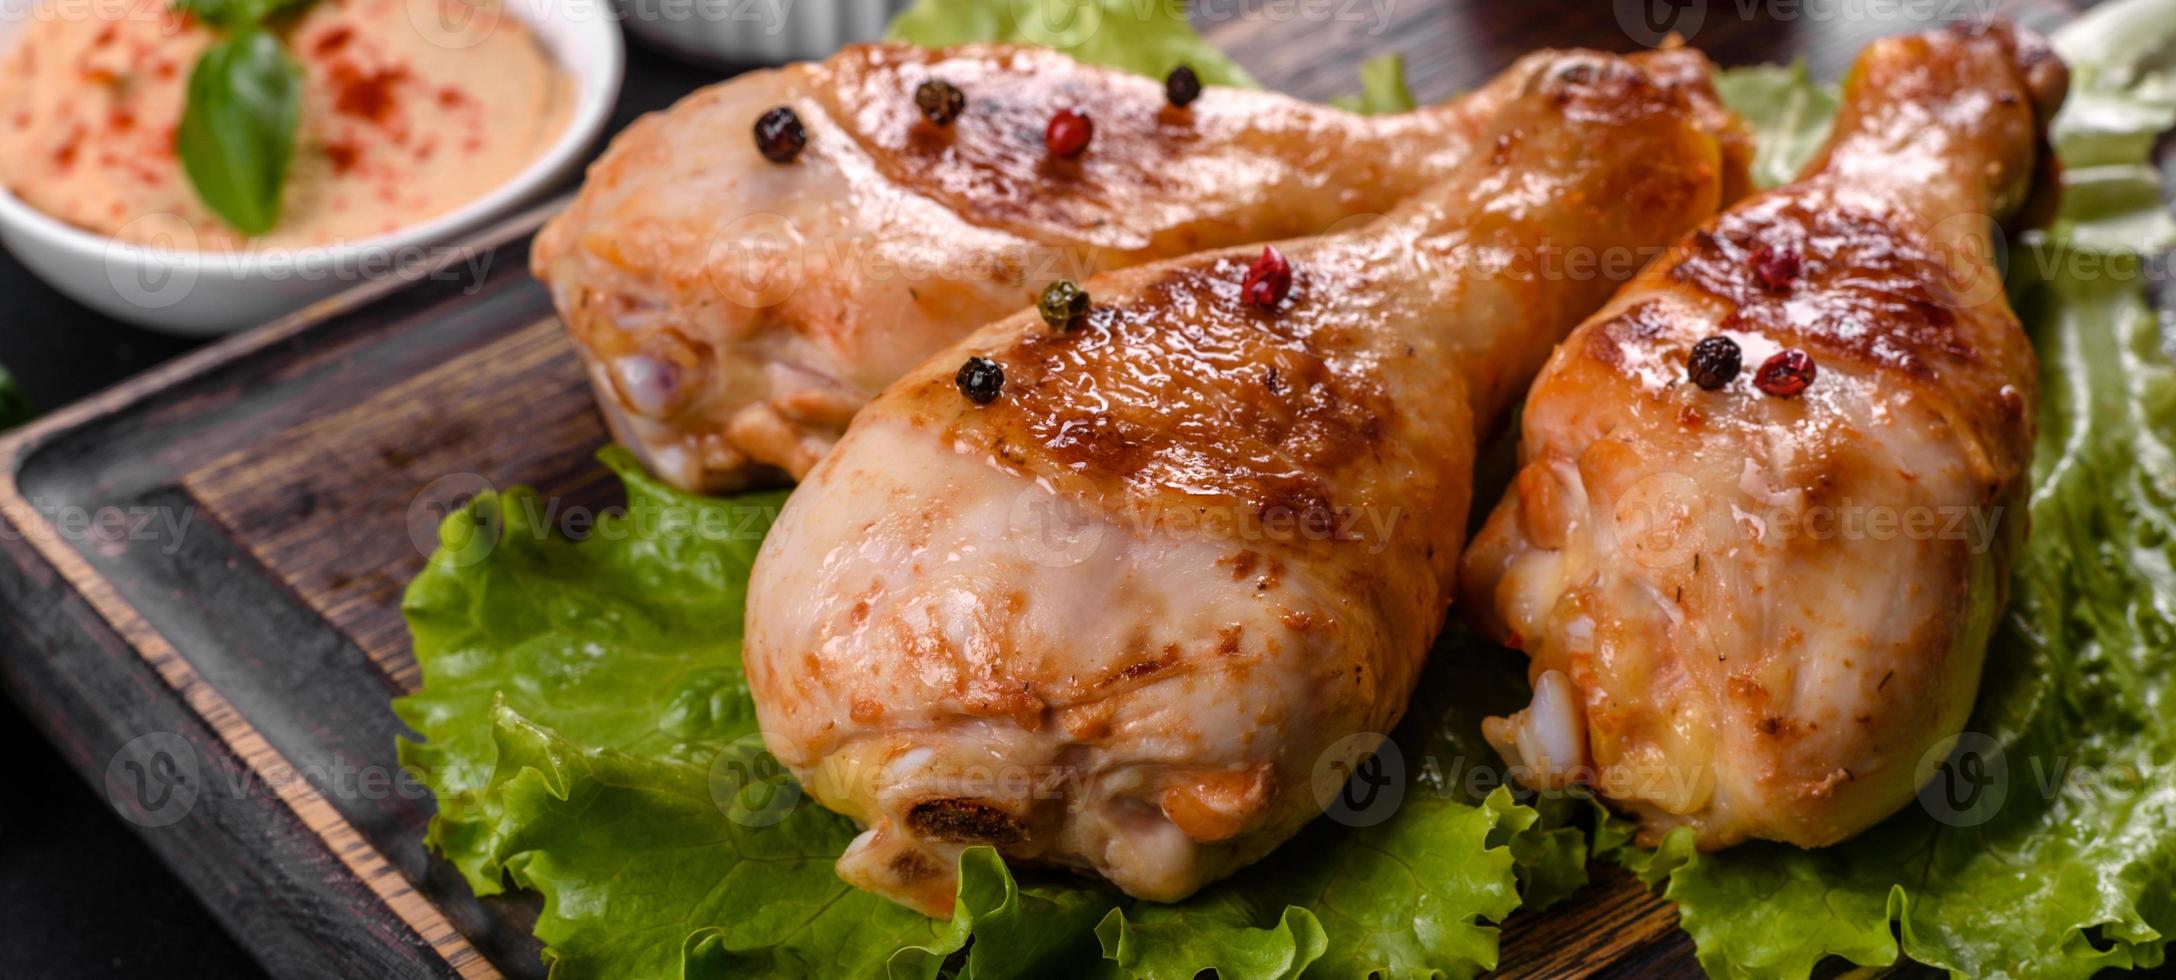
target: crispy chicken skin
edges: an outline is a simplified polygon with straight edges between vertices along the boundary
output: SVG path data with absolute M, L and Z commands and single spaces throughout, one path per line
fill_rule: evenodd
M 852 46 L 827 61 L 738 76 L 632 125 L 593 168 L 579 198 L 540 234 L 531 260 L 577 343 L 614 436 L 641 453 L 657 475 L 685 489 L 717 491 L 804 475 L 874 393 L 973 329 L 1030 304 L 1047 283 L 1229 245 L 1324 233 L 1377 216 L 1443 179 L 1471 149 L 1478 131 L 1533 67 L 1525 61 L 1483 89 L 1448 104 L 1399 116 L 1366 118 L 1268 93 L 1212 87 L 1187 109 L 1170 108 L 1156 80 L 1081 64 L 1038 47 L 974 46 L 936 51 L 900 45 Z M 1702 117 L 1742 159 L 1750 144 L 1706 89 L 1707 60 L 1678 47 L 1638 56 L 1659 79 L 1696 96 Z M 758 115 L 789 105 L 807 127 L 808 145 L 791 164 L 765 161 L 749 135 Z M 1093 143 L 1076 161 L 1046 158 L 1043 125 L 1062 107 L 1082 109 L 1095 121 Z M 938 77 L 964 91 L 968 109 L 945 128 L 925 121 L 912 100 L 918 85 Z
M 1636 270 L 1641 250 L 1669 242 L 1718 209 L 1728 166 L 1684 97 L 1623 58 L 1564 52 L 1535 59 L 1474 154 L 1430 192 L 1367 228 L 1278 245 L 1293 270 L 1290 292 L 1270 310 L 1241 300 L 1256 245 L 1107 273 L 1086 284 L 1096 303 L 1083 324 L 1058 333 L 1029 311 L 990 325 L 917 368 L 872 402 L 786 505 L 753 570 L 745 661 L 768 745 L 818 800 L 867 827 L 838 862 L 842 878 L 934 915 L 949 915 L 959 850 L 987 842 L 1012 859 L 1097 873 L 1135 897 L 1174 901 L 1260 857 L 1296 831 L 1400 717 L 1448 603 L 1469 500 L 1474 445 L 1562 336 Z M 971 355 L 1003 366 L 1003 391 L 985 406 L 965 398 L 954 374 Z M 1578 258 L 1597 259 L 1594 274 L 1562 274 Z
M 2043 127 L 2063 97 L 2067 72 L 2039 37 L 2001 22 L 1877 41 L 1856 62 L 1830 142 L 1794 184 L 1741 202 L 1645 272 L 1560 346 L 1528 397 L 1517 480 L 1464 557 L 1465 609 L 1532 660 L 1533 706 L 1484 730 L 1525 781 L 1544 787 L 1585 781 L 1639 821 L 1644 842 L 1684 825 L 1710 850 L 1755 837 L 1817 847 L 1846 839 L 1905 805 L 1927 773 L 1922 760 L 1965 723 L 2026 520 L 2025 483 L 2034 440 L 2037 364 L 1990 261 L 1990 229 L 2020 214 L 2045 174 Z M 1687 380 L 1689 349 L 1713 334 L 1736 340 L 1745 369 L 1714 392 Z M 1785 347 L 1811 353 L 1818 375 L 1799 397 L 1775 397 L 1755 385 L 1758 366 Z

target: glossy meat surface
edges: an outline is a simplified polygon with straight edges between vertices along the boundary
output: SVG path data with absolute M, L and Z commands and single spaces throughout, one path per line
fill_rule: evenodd
M 1599 274 L 1559 275 L 1555 261 L 1670 242 L 1718 207 L 1726 170 L 1721 149 L 1682 94 L 1619 57 L 1568 52 L 1538 58 L 1472 156 L 1434 190 L 1366 229 L 1278 245 L 1293 269 L 1291 290 L 1271 310 L 1242 301 L 1241 286 L 1261 247 L 1225 250 L 1103 275 L 1087 283 L 1095 310 L 1067 333 L 1026 312 L 988 326 L 908 374 L 873 403 L 792 497 L 759 557 L 751 589 L 746 662 L 768 744 L 819 800 L 868 828 L 838 863 L 843 878 L 936 915 L 950 912 L 956 856 L 969 843 L 992 843 L 1010 858 L 1102 875 L 1133 896 L 1173 901 L 1263 855 L 1303 825 L 1400 716 L 1448 602 L 1468 504 L 1473 443 L 1562 336 L 1637 267 L 1628 259 Z M 953 375 L 970 355 L 991 359 L 1005 370 L 1003 390 L 985 406 L 964 397 Z
M 1644 842 L 1686 825 L 1705 849 L 1758 837 L 1814 847 L 1847 838 L 1905 805 L 1966 719 L 2024 525 L 2038 367 L 1989 258 L 1991 228 L 2020 214 L 2035 188 L 2042 128 L 2063 96 L 2065 71 L 2038 37 L 1998 24 L 1877 41 L 1856 63 L 1831 142 L 1794 184 L 1741 202 L 1648 270 L 1560 347 L 1528 397 L 1520 474 L 1465 558 L 1466 610 L 1532 658 L 1534 706 L 1485 730 L 1522 779 L 1539 787 L 1588 782 L 1639 820 Z M 1736 341 L 1745 367 L 1713 392 L 1688 381 L 1689 349 L 1716 334 Z M 1798 397 L 1777 397 L 1756 386 L 1758 367 L 1786 347 L 1810 353 L 1818 374 Z
M 1241 243 L 1320 234 L 1363 224 L 1445 178 L 1470 151 L 1480 129 L 1532 68 L 1523 62 L 1483 89 L 1448 104 L 1400 116 L 1366 118 L 1269 93 L 1211 87 L 1186 110 L 1169 107 L 1157 80 L 1080 64 L 1046 49 L 987 45 L 935 51 L 899 45 L 853 46 L 827 61 L 740 76 L 635 123 L 593 168 L 579 198 L 539 236 L 532 261 L 578 345 L 616 437 L 639 451 L 658 475 L 684 488 L 713 491 L 801 476 L 827 450 L 862 404 L 915 365 L 977 327 L 1029 305 L 1048 283 Z M 1686 92 L 1739 159 L 1750 151 L 1706 88 L 1707 60 L 1683 48 L 1637 56 L 1664 84 Z M 778 105 L 791 106 L 808 130 L 808 147 L 789 165 L 764 160 L 749 135 L 755 118 Z M 1046 158 L 1042 127 L 1060 108 L 1084 110 L 1096 124 L 1091 146 L 1076 160 Z M 912 101 L 916 87 L 938 77 L 964 91 L 968 108 L 946 128 L 925 121 Z

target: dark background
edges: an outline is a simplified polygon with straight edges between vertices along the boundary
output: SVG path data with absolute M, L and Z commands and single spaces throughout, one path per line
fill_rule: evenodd
M 253 962 L 78 775 L 68 769 L 10 703 L 0 703 L 0 739 L 12 778 L 0 806 L 0 977 L 248 977 L 262 975 Z M 1440 99 L 1485 79 L 1542 36 L 1552 44 L 1626 50 L 1634 46 L 1617 15 L 1646 5 L 1646 0 L 1523 2 L 1492 0 L 1388 0 L 1431 5 L 1429 29 L 1376 37 L 1359 24 L 1336 26 L 1282 22 L 1258 0 L 1223 0 L 1198 6 L 1196 18 L 1237 59 L 1263 76 L 1282 78 L 1294 94 L 1320 99 L 1356 88 L 1356 80 L 1311 71 L 1290 41 L 1295 31 L 1311 32 L 1303 51 L 1310 61 L 1345 62 L 1321 58 L 1325 47 L 1405 53 L 1413 89 L 1424 100 Z M 1915 27 L 1919 20 L 2001 11 L 2045 29 L 2062 20 L 2069 3 L 2004 0 L 1807 0 L 1796 7 L 1759 0 L 1712 0 L 1692 41 L 1726 66 L 1803 56 L 1818 76 L 1835 78 L 1866 39 Z M 194 343 L 145 332 L 91 313 L 51 290 L 9 257 L 0 257 L 0 358 L 35 405 L 54 409 L 194 348 Z M 689 65 L 631 44 L 627 78 L 612 130 L 732 71 Z M 1658 2 L 1659 9 L 1704 5 Z M 1863 16 L 1870 9 L 1894 15 L 1879 19 Z

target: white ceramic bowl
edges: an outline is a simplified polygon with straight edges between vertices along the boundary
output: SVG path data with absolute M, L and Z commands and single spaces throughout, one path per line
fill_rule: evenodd
M 846 44 L 879 39 L 894 14 L 908 6 L 911 0 L 615 0 L 625 17 L 627 29 L 643 41 L 701 63 L 723 66 L 770 65 L 825 58 Z
M 592 0 L 507 0 L 506 10 L 526 23 L 543 46 L 574 79 L 577 100 L 567 128 L 547 150 L 500 188 L 452 211 L 392 233 L 341 245 L 282 251 L 197 252 L 160 249 L 119 242 L 49 217 L 0 187 L 0 244 L 53 288 L 105 314 L 162 332 L 205 337 L 259 325 L 369 279 L 395 274 L 395 264 L 427 257 L 553 188 L 572 175 L 612 114 L 624 73 L 624 48 L 618 20 Z M 8 35 L 0 47 L 6 48 L 39 0 L 0 0 L 0 21 Z

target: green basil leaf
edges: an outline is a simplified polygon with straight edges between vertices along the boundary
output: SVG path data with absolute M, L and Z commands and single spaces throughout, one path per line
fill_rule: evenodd
M 255 19 L 246 8 L 248 0 L 173 0 L 169 8 L 180 13 L 185 13 L 206 24 L 222 30 L 249 24 Z
M 177 150 L 187 174 L 204 204 L 235 228 L 251 236 L 269 231 L 278 221 L 282 190 L 294 152 L 303 80 L 301 69 L 276 38 L 260 29 L 248 28 L 213 45 L 199 60 L 189 80 L 185 108 L 177 136 Z
M 204 23 L 222 31 L 234 31 L 259 25 L 276 14 L 310 2 L 310 0 L 171 0 L 170 9 L 187 14 Z

